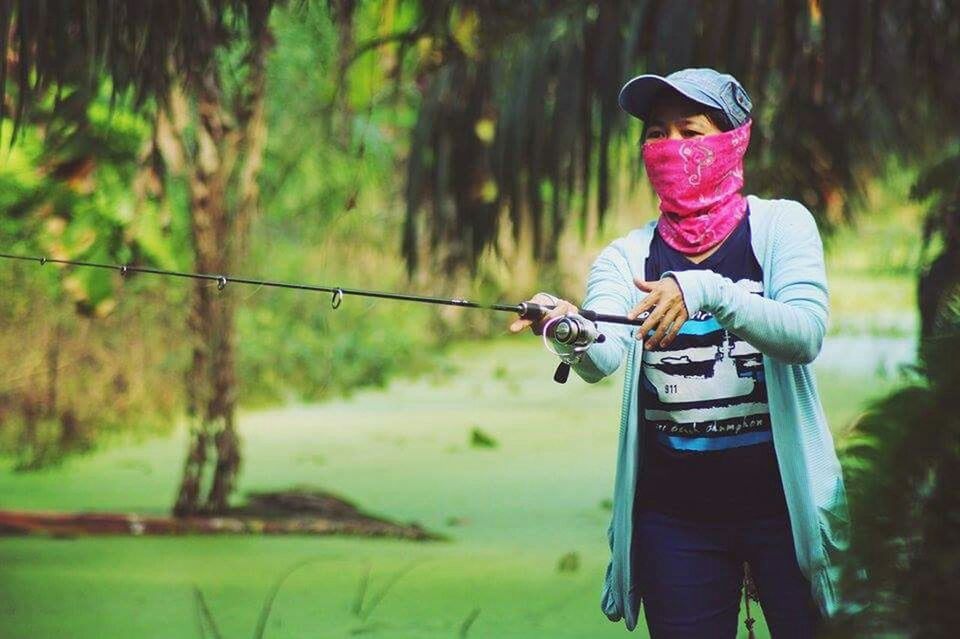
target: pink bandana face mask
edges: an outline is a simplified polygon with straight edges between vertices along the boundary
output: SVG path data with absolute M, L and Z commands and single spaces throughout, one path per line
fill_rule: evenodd
M 659 233 L 667 244 L 684 254 L 696 254 L 704 252 L 722 241 L 746 214 L 747 202 L 740 192 L 743 186 L 743 158 L 748 145 L 752 119 L 730 131 L 680 140 L 655 140 L 643 145 L 642 153 L 648 177 L 660 200 L 660 216 L 657 227 Z

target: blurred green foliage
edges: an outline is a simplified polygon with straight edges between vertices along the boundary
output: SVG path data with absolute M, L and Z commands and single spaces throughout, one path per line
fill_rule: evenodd
M 4 262 L 0 267 L 0 282 L 9 293 L 0 298 L 1 351 L 12 364 L 0 379 L 0 451 L 15 456 L 23 470 L 42 467 L 122 432 L 133 434 L 169 429 L 179 416 L 189 348 L 186 322 L 190 283 L 144 275 L 123 279 L 112 271 Z M 411 112 L 398 116 L 398 106 L 372 108 L 381 89 L 374 82 L 350 94 L 335 113 L 337 36 L 324 6 L 310 3 L 272 14 L 277 46 L 269 61 L 269 140 L 262 179 L 263 211 L 255 226 L 244 274 L 270 278 L 384 289 L 404 288 L 407 279 L 396 247 L 403 215 L 384 204 L 394 185 L 396 146 Z M 110 84 L 104 82 L 102 96 L 75 102 L 86 109 L 85 117 L 59 121 L 54 116 L 54 97 L 30 111 L 16 145 L 10 145 L 11 123 L 5 121 L 0 176 L 0 229 L 9 252 L 113 263 L 134 263 L 192 269 L 185 183 L 165 176 L 162 184 L 142 184 L 150 158 L 142 155 L 151 132 L 151 108 L 135 114 L 123 99 L 111 106 Z M 432 353 L 443 339 L 433 309 L 347 298 L 338 311 L 331 310 L 329 298 L 313 294 L 230 286 L 222 293 L 240 300 L 237 319 L 239 399 L 244 406 L 326 398 L 366 385 L 384 385 L 392 375 L 429 370 Z M 381 77 L 357 67 L 357 73 L 369 79 Z
M 5 329 L 0 333 L 0 352 L 9 364 L 0 379 L 0 451 L 15 454 L 19 468 L 34 469 L 58 461 L 64 454 L 87 449 L 113 432 L 155 430 L 172 420 L 180 390 L 167 391 L 169 374 L 183 364 L 168 343 L 151 335 L 175 327 L 176 317 L 170 310 L 170 299 L 138 280 L 124 282 L 117 272 L 95 269 L 68 269 L 56 264 L 4 263 L 0 278 L 6 294 L 0 298 L 0 315 Z M 185 244 L 166 207 L 141 197 L 137 184 L 140 150 L 151 129 L 146 119 L 121 105 L 110 108 L 109 86 L 98 96 L 87 96 L 68 90 L 33 107 L 16 145 L 10 145 L 11 125 L 4 121 L 0 170 L 0 231 L 5 239 L 5 252 L 109 263 L 143 262 L 173 267 Z M 117 308 L 121 293 L 140 297 L 138 304 Z M 70 119 L 63 119 L 64 112 L 73 110 Z
M 254 226 L 248 272 L 270 277 L 348 287 L 398 290 L 408 286 L 397 248 L 403 213 L 389 204 L 395 184 L 397 145 L 403 141 L 403 120 L 412 118 L 411 106 L 379 104 L 390 85 L 382 81 L 376 57 L 354 71 L 359 79 L 348 96 L 337 96 L 337 34 L 325 5 L 312 3 L 272 13 L 276 45 L 268 66 L 267 118 L 270 133 L 262 178 L 263 214 Z M 288 399 L 315 400 L 367 385 L 383 386 L 392 375 L 426 370 L 439 337 L 432 331 L 434 310 L 414 305 L 347 297 L 336 311 L 327 296 L 283 291 L 238 291 L 243 302 L 238 313 L 240 395 L 246 402 L 260 404 Z M 367 28 L 375 28 L 377 16 L 371 15 Z
M 147 119 L 121 107 L 111 109 L 108 86 L 98 97 L 79 96 L 79 90 L 56 99 L 49 97 L 31 110 L 32 120 L 24 126 L 17 144 L 10 145 L 11 126 L 4 127 L 1 142 L 7 151 L 0 165 L 0 206 L 4 212 L 0 226 L 11 250 L 59 258 L 109 262 L 145 261 L 169 266 L 174 264 L 177 242 L 170 242 L 169 223 L 160 207 L 138 200 L 135 183 L 141 147 L 151 131 Z M 75 303 L 82 314 L 105 317 L 116 304 L 115 289 L 119 280 L 109 271 L 87 269 L 48 279 L 52 291 L 60 289 Z M 83 112 L 72 115 L 68 123 L 62 119 L 66 103 Z
M 854 525 L 850 551 L 846 559 L 846 598 L 852 612 L 838 620 L 835 636 L 886 636 L 890 633 L 921 637 L 949 636 L 960 621 L 960 610 L 955 606 L 960 565 L 960 494 L 956 484 L 960 470 L 960 424 L 953 404 L 960 375 L 956 362 L 960 354 L 960 297 L 953 297 L 941 321 L 939 332 L 921 340 L 918 366 L 900 388 L 871 403 L 843 443 L 843 457 Z

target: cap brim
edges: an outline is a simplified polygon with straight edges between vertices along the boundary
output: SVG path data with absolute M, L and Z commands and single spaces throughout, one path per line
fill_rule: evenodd
M 719 103 L 708 94 L 695 85 L 688 82 L 678 81 L 671 81 L 661 76 L 653 74 L 645 74 L 636 77 L 627 82 L 620 91 L 618 101 L 622 110 L 639 119 L 646 121 L 653 102 L 658 93 L 664 89 L 672 89 L 685 97 L 709 107 L 723 109 L 723 105 Z

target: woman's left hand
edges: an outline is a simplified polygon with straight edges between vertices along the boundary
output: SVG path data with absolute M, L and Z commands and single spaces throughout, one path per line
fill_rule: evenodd
M 639 278 L 635 279 L 635 286 L 648 293 L 640 303 L 626 315 L 632 320 L 651 308 L 649 315 L 635 333 L 635 339 L 641 339 L 651 330 L 655 330 L 654 335 L 647 339 L 644 346 L 648 350 L 660 346 L 665 347 L 671 343 L 679 331 L 681 326 L 689 317 L 680 287 L 674 277 L 667 277 L 656 281 L 646 281 Z

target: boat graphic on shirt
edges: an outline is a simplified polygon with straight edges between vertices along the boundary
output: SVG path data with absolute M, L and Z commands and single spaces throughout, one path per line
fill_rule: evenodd
M 723 449 L 772 441 L 762 357 L 758 349 L 721 326 L 711 313 L 699 312 L 684 323 L 674 341 L 665 348 L 644 351 L 641 378 L 644 420 L 655 429 L 659 441 L 670 448 L 702 451 Z M 735 283 L 753 293 L 762 295 L 762 282 L 741 278 Z

